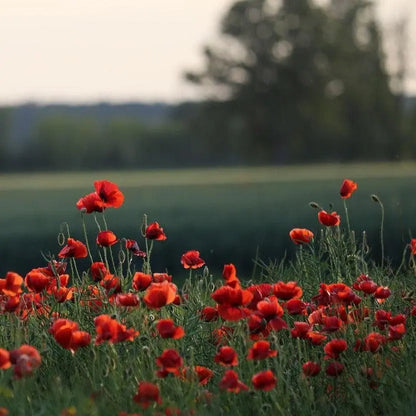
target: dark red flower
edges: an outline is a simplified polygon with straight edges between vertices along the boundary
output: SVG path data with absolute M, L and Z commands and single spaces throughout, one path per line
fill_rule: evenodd
M 224 374 L 223 378 L 221 379 L 219 383 L 219 387 L 224 390 L 235 393 L 239 393 L 242 390 L 248 390 L 248 388 L 240 379 L 239 381 L 238 374 L 233 370 L 227 370 Z
M 410 246 L 411 251 L 413 255 L 416 255 L 416 238 L 412 238 L 414 239 L 411 239 Z
M 379 351 L 381 347 L 386 341 L 386 337 L 383 335 L 379 333 L 375 332 L 370 332 L 364 339 L 364 350 L 366 351 L 370 351 L 371 353 L 375 353 Z
M 256 373 L 252 378 L 252 383 L 255 389 L 260 390 L 267 391 L 271 390 L 275 387 L 277 380 L 272 371 L 270 370 L 266 370 Z
M 219 349 L 219 350 L 215 356 L 214 361 L 224 366 L 234 366 L 238 365 L 238 356 L 236 352 L 232 347 L 228 346 L 224 346 Z
M 60 344 L 63 348 L 68 349 L 74 353 L 78 349 L 85 346 L 89 345 L 91 339 L 90 334 L 84 331 L 80 331 L 77 323 L 67 319 L 60 318 L 55 321 L 49 330 L 49 331 L 53 336 L 58 344 Z
M 239 279 L 236 274 L 236 269 L 234 265 L 232 264 L 226 264 L 224 266 L 222 275 L 227 285 L 229 285 L 235 288 L 239 286 Z
M 281 281 L 280 281 L 274 285 L 273 286 L 273 292 L 275 296 L 279 299 L 284 300 L 288 300 L 294 298 L 301 298 L 303 293 L 302 289 L 301 287 L 297 285 L 297 282 L 291 281 L 286 283 Z
M 104 278 L 100 281 L 100 285 L 104 288 L 108 295 L 112 295 L 121 292 L 121 281 L 119 277 L 112 274 L 108 274 L 104 276 Z
M 183 254 L 181 258 L 181 262 L 184 268 L 187 269 L 191 268 L 192 269 L 196 269 L 201 267 L 206 263 L 203 259 L 199 257 L 200 255 L 199 251 L 193 250 L 192 250 Z
M 213 375 L 213 371 L 210 369 L 206 367 L 197 365 L 197 366 L 194 367 L 194 370 L 198 378 L 199 382 L 199 384 L 204 385 L 205 385 L 209 382 Z
M 141 250 L 140 249 L 136 240 L 127 239 L 125 242 L 125 247 L 135 255 L 139 257 L 145 258 L 147 253 Z
M 162 403 L 158 386 L 152 383 L 143 381 L 139 383 L 137 394 L 134 395 L 133 400 L 143 408 L 146 409 L 151 403 L 155 402 L 158 404 Z
M 214 321 L 218 319 L 219 313 L 218 315 L 218 311 L 216 308 L 209 306 L 207 306 L 203 308 L 200 313 L 200 319 L 205 321 L 208 322 Z
M 342 184 L 340 190 L 340 194 L 341 198 L 346 199 L 350 197 L 351 197 L 352 194 L 358 187 L 356 183 L 349 179 L 345 179 Z
M 325 358 L 332 358 L 337 359 L 341 353 L 345 351 L 347 348 L 347 344 L 345 340 L 343 339 L 333 339 L 327 343 L 324 347 L 324 351 L 326 355 Z
M 172 373 L 175 375 L 179 375 L 179 369 L 183 364 L 183 359 L 175 349 L 165 349 L 160 356 L 156 358 L 156 364 L 160 367 L 162 372 Z
M 340 216 L 335 212 L 329 213 L 323 210 L 322 210 L 318 212 L 318 219 L 321 224 L 327 226 L 338 226 L 340 223 Z
M 52 280 L 50 276 L 45 275 L 41 269 L 33 269 L 25 275 L 25 285 L 29 290 L 34 292 L 39 293 L 46 289 L 49 285 Z
M 249 352 L 247 358 L 249 360 L 256 360 L 265 359 L 269 357 L 273 357 L 277 355 L 277 350 L 274 350 L 270 349 L 270 344 L 268 341 L 262 340 L 261 341 L 255 342 L 251 348 L 250 347 Z
M 31 375 L 40 365 L 42 360 L 40 355 L 38 351 L 35 347 L 25 344 L 14 350 L 10 351 L 10 360 L 14 367 L 14 374 L 16 378 L 19 378 Z
M 116 296 L 115 302 L 117 306 L 130 307 L 135 307 L 139 306 L 140 302 L 139 298 L 136 294 L 132 293 L 118 293 Z
M 156 322 L 156 328 L 159 334 L 162 338 L 167 338 L 178 339 L 182 338 L 185 334 L 183 327 L 179 326 L 175 326 L 173 320 L 169 319 L 160 319 L 160 320 Z
M 394 340 L 398 340 L 402 338 L 406 332 L 406 329 L 404 324 L 403 323 L 392 326 L 393 325 L 389 325 L 389 335 L 388 340 L 390 341 Z
M 293 315 L 297 315 L 304 314 L 307 306 L 307 304 L 299 299 L 291 299 L 286 302 L 283 305 L 289 314 Z
M 18 274 L 14 272 L 7 272 L 5 279 L 0 279 L 0 293 L 2 293 L 7 296 L 15 296 L 23 292 L 21 286 L 23 282 L 23 278 Z
M 159 223 L 155 222 L 154 222 L 147 227 L 145 231 L 145 236 L 147 239 L 160 241 L 168 239 L 167 238 L 162 227 L 160 227 Z
M 81 198 L 80 198 L 76 204 L 76 206 L 79 210 L 83 210 L 87 213 L 98 212 L 102 212 L 105 208 L 103 200 L 102 200 L 96 192 L 95 192 L 88 194 Z
M 62 248 L 58 255 L 61 258 L 82 258 L 87 257 L 88 253 L 86 246 L 80 241 L 71 238 L 67 238 L 67 245 Z
M 297 338 L 306 339 L 308 336 L 308 332 L 310 331 L 311 327 L 312 326 L 305 322 L 300 322 L 296 321 L 298 322 L 294 322 L 295 328 L 291 330 L 291 335 L 293 338 Z
M 318 362 L 308 361 L 302 365 L 302 369 L 303 373 L 306 377 L 311 377 L 315 376 L 320 373 L 321 368 Z
M 92 279 L 95 281 L 101 281 L 104 277 L 106 275 L 109 273 L 104 263 L 102 262 L 93 262 L 90 268 L 91 274 Z
M 278 331 L 287 328 L 287 323 L 280 317 L 283 315 L 284 311 L 282 307 L 278 302 L 277 298 L 274 296 L 270 296 L 257 303 L 257 309 L 258 311 L 268 323 L 268 324 L 272 329 Z
M 391 291 L 386 285 L 385 287 L 379 286 L 374 293 L 374 296 L 378 302 L 378 303 L 382 303 L 391 295 Z
M 296 244 L 306 244 L 311 242 L 314 236 L 314 235 L 310 230 L 302 228 L 293 228 L 289 233 L 289 235 L 292 241 Z
M 124 200 L 124 195 L 119 189 L 117 185 L 107 180 L 102 180 L 98 181 L 94 181 L 94 185 L 96 192 L 102 201 L 103 203 L 103 207 L 106 208 L 110 207 L 117 208 L 123 204 Z
M 0 369 L 6 369 L 11 367 L 11 364 L 9 351 L 5 350 L 7 349 L 0 348 Z
M 96 241 L 97 245 L 104 247 L 108 247 L 113 245 L 117 243 L 118 240 L 116 236 L 112 231 L 108 230 L 104 231 L 102 231 L 98 233 Z
M 335 377 L 341 374 L 343 371 L 345 367 L 343 364 L 337 361 L 331 361 L 326 368 L 326 373 L 328 376 Z

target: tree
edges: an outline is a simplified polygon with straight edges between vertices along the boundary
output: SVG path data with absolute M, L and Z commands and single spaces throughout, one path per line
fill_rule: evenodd
M 324 6 L 308 0 L 241 0 L 233 4 L 222 21 L 223 44 L 215 47 L 206 47 L 204 51 L 206 62 L 204 71 L 186 73 L 187 79 L 210 92 L 211 100 L 202 106 L 194 122 L 196 131 L 207 129 L 214 147 L 221 143 L 225 151 L 238 151 L 241 161 L 269 163 L 320 160 L 382 159 L 395 157 L 394 143 L 401 134 L 396 122 L 399 110 L 396 99 L 389 86 L 389 77 L 385 69 L 380 30 L 375 19 L 372 2 L 363 0 L 332 0 Z

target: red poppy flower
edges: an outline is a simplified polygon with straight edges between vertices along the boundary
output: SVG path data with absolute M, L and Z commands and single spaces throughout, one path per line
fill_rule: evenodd
M 58 255 L 61 258 L 82 258 L 87 257 L 88 253 L 86 246 L 80 241 L 71 238 L 67 238 L 67 245 L 62 248 Z
M 158 386 L 152 383 L 143 381 L 139 383 L 137 394 L 134 395 L 133 400 L 143 408 L 146 409 L 151 403 L 155 402 L 160 405 L 162 402 L 160 395 L 160 392 Z
M 329 213 L 323 210 L 322 210 L 318 212 L 318 219 L 321 224 L 325 226 L 338 226 L 340 223 L 340 216 L 335 212 Z
M 147 239 L 160 241 L 168 239 L 167 238 L 162 227 L 160 227 L 159 223 L 155 222 L 154 222 L 147 227 L 145 231 L 145 236 Z
M 0 348 L 0 369 L 6 369 L 11 367 L 11 364 L 9 351 L 5 350 L 7 349 Z
M 88 194 L 81 198 L 80 198 L 76 204 L 76 206 L 79 210 L 83 210 L 87 213 L 98 212 L 102 212 L 104 209 L 104 203 L 97 193 L 93 191 L 93 193 Z
M 7 272 L 5 279 L 0 279 L 0 293 L 2 293 L 7 296 L 15 296 L 23 292 L 21 286 L 23 282 L 23 278 L 18 274 L 14 272 Z
M 389 335 L 388 340 L 390 341 L 394 340 L 398 340 L 402 338 L 406 332 L 406 329 L 404 324 L 402 322 L 401 324 L 395 325 L 394 326 L 390 325 L 389 326 Z
M 183 327 L 179 326 L 175 326 L 173 320 L 169 319 L 160 319 L 156 324 L 156 328 L 159 334 L 162 338 L 167 338 L 178 339 L 182 338 L 185 334 Z
M 281 281 L 280 281 L 274 285 L 273 286 L 273 292 L 274 294 L 278 299 L 287 300 L 294 298 L 298 298 L 302 297 L 303 292 L 301 287 L 297 286 L 297 282 L 291 281 L 286 283 Z
M 146 257 L 146 252 L 140 250 L 139 246 L 136 240 L 127 239 L 125 242 L 125 245 L 126 249 L 127 249 L 133 253 L 133 255 L 144 258 Z
M 255 342 L 251 348 L 250 347 L 249 352 L 247 358 L 249 360 L 256 360 L 265 359 L 269 357 L 273 357 L 277 355 L 277 350 L 271 350 L 270 348 L 270 344 L 268 341 L 262 340 L 261 341 Z
M 297 315 L 304 314 L 307 306 L 307 304 L 299 299 L 291 299 L 286 302 L 283 305 L 289 314 L 293 315 Z
M 100 281 L 100 285 L 104 288 L 108 295 L 112 295 L 121 292 L 121 281 L 119 277 L 112 274 L 108 274 L 104 276 L 104 278 Z
M 174 284 L 167 281 L 164 281 L 160 283 L 152 283 L 147 289 L 143 300 L 149 308 L 158 309 L 166 305 L 174 302 L 177 292 L 177 288 Z
M 152 276 L 149 274 L 144 273 L 140 272 L 136 272 L 133 277 L 132 286 L 133 289 L 139 291 L 143 291 L 147 289 L 150 285 L 152 282 Z
M 226 264 L 224 266 L 222 275 L 227 285 L 229 285 L 235 288 L 239 286 L 239 279 L 236 274 L 236 269 L 234 265 L 232 264 Z
M 214 361 L 224 366 L 234 366 L 238 365 L 238 356 L 236 352 L 232 347 L 228 346 L 224 346 L 219 349 L 219 350 L 215 356 Z
M 46 275 L 39 269 L 33 269 L 25 275 L 25 284 L 27 288 L 31 291 L 38 293 L 39 293 L 46 289 L 49 285 L 51 281 L 51 277 Z
M 248 388 L 240 379 L 239 381 L 238 374 L 233 370 L 227 370 L 224 374 L 223 378 L 221 379 L 219 383 L 219 387 L 224 390 L 235 393 L 239 393 L 242 390 L 248 390 Z
M 289 235 L 292 241 L 296 244 L 306 244 L 311 242 L 314 236 L 314 235 L 310 230 L 302 228 L 293 228 L 289 233 Z
M 98 181 L 94 181 L 94 185 L 96 192 L 102 201 L 104 208 L 110 207 L 117 208 L 123 204 L 124 200 L 124 195 L 119 189 L 117 185 L 107 180 L 102 180 Z
M 270 370 L 266 370 L 255 374 L 252 378 L 252 383 L 255 389 L 260 390 L 267 391 L 271 390 L 275 387 L 277 380 L 272 371 Z
M 203 308 L 200 313 L 200 319 L 207 322 L 211 322 L 217 320 L 219 315 L 218 312 L 219 311 L 215 308 L 210 306 L 207 306 Z
M 172 275 L 170 275 L 166 273 L 153 273 L 152 277 L 152 281 L 155 283 L 160 283 L 164 281 L 172 282 Z
M 80 331 L 77 323 L 67 319 L 60 318 L 55 321 L 49 330 L 49 331 L 53 336 L 58 344 L 60 344 L 63 348 L 68 349 L 74 353 L 78 349 L 86 346 L 90 344 L 91 339 L 90 334 L 84 331 Z
M 209 382 L 213 375 L 213 371 L 210 369 L 206 367 L 198 365 L 194 367 L 194 370 L 198 378 L 199 384 L 204 385 L 205 385 Z
M 413 255 L 416 255 L 416 238 L 412 238 L 414 239 L 411 239 L 410 246 L 411 251 Z
M 364 350 L 366 351 L 370 351 L 371 353 L 375 353 L 379 351 L 381 347 L 386 341 L 386 337 L 383 335 L 379 333 L 375 332 L 371 332 L 365 337 L 364 342 Z
M 280 318 L 283 315 L 284 311 L 282 307 L 278 302 L 277 298 L 275 296 L 271 296 L 257 303 L 257 308 L 258 312 L 262 315 L 272 329 L 278 331 L 287 328 L 287 324 L 284 320 Z
M 222 286 L 215 291 L 211 296 L 218 305 L 218 312 L 221 317 L 226 320 L 232 321 L 236 321 L 241 319 L 247 316 L 247 311 L 242 307 L 250 302 L 253 296 L 252 293 L 247 290 L 244 290 L 240 288 L 234 288 L 230 286 Z
M 346 199 L 350 197 L 351 197 L 352 194 L 358 187 L 356 183 L 349 179 L 345 179 L 342 184 L 340 190 L 340 194 L 341 198 Z
M 94 281 L 98 281 L 102 280 L 105 275 L 109 273 L 104 263 L 102 262 L 93 262 L 90 268 L 91 276 Z
M 315 376 L 320 373 L 321 368 L 318 362 L 308 361 L 302 365 L 302 369 L 303 373 L 306 377 L 311 377 Z
M 162 372 L 172 373 L 179 376 L 179 369 L 183 364 L 183 359 L 175 349 L 165 349 L 160 356 L 156 358 L 156 364 L 160 367 Z
M 332 358 L 337 359 L 341 353 L 345 351 L 347 348 L 347 344 L 345 340 L 343 339 L 333 339 L 327 343 L 324 347 L 324 351 L 326 355 L 325 358 Z
M 326 368 L 326 373 L 328 376 L 335 377 L 341 374 L 343 371 L 345 367 L 343 364 L 337 361 L 331 361 Z
M 139 306 L 140 301 L 138 296 L 136 294 L 132 293 L 118 293 L 116 296 L 115 302 L 117 306 L 130 307 L 135 307 Z
M 307 335 L 306 336 L 309 341 L 314 345 L 321 345 L 327 338 L 328 337 L 316 331 L 308 331 Z
M 335 316 L 324 316 L 322 319 L 322 331 L 329 332 L 334 332 L 338 330 L 342 327 L 343 323 L 343 322 L 339 317 Z
M 13 367 L 15 377 L 18 378 L 29 376 L 41 365 L 41 357 L 38 351 L 35 347 L 29 345 L 23 344 L 18 348 L 14 350 L 10 351 L 10 360 L 14 367 Z
M 257 303 L 267 297 L 271 295 L 272 291 L 272 285 L 268 283 L 260 283 L 262 284 L 252 285 L 246 288 L 251 294 L 252 292 L 253 297 L 249 304 L 246 306 L 250 309 L 255 310 L 257 309 Z
M 300 322 L 296 321 L 298 322 L 294 322 L 295 328 L 291 330 L 291 336 L 294 338 L 307 339 L 308 335 L 309 330 L 310 332 L 311 327 L 312 326 L 305 322 Z
M 103 314 L 96 317 L 94 320 L 95 327 L 97 335 L 95 340 L 95 344 L 97 345 L 107 341 L 111 343 L 116 343 L 124 341 L 133 341 L 135 337 L 139 335 L 139 332 L 132 329 L 126 329 L 126 326 L 120 323 L 113 319 L 108 315 Z
M 374 293 L 374 296 L 378 302 L 378 303 L 382 303 L 391 295 L 391 291 L 386 285 L 385 287 L 379 286 Z
M 192 269 L 196 269 L 201 267 L 206 263 L 203 259 L 199 257 L 200 255 L 199 251 L 193 250 L 192 250 L 183 254 L 181 258 L 181 262 L 184 268 L 187 269 L 191 268 Z
M 97 245 L 104 247 L 108 247 L 113 245 L 117 243 L 118 240 L 116 236 L 112 231 L 108 230 L 104 231 L 102 231 L 98 233 L 96 241 Z

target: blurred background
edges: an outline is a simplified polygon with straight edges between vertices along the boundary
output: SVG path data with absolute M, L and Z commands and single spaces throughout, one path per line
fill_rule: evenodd
M 393 264 L 398 263 L 415 226 L 416 91 L 415 22 L 416 4 L 411 0 L 247 0 L 173 1 L 99 0 L 60 2 L 53 0 L 3 0 L 0 9 L 1 66 L 0 115 L 0 275 L 11 269 L 24 274 L 31 268 L 43 264 L 42 254 L 59 252 L 56 236 L 63 221 L 69 222 L 73 236 L 82 238 L 80 216 L 74 204 L 83 195 L 93 191 L 92 182 L 98 178 L 115 181 L 126 195 L 125 206 L 108 214 L 110 227 L 118 236 L 138 239 L 142 213 L 163 225 L 169 239 L 161 244 L 154 256 L 156 269 L 181 274 L 180 255 L 188 249 L 198 249 L 212 271 L 220 271 L 224 263 L 234 262 L 244 278 L 256 274 L 253 258 L 268 262 L 292 256 L 294 249 L 287 232 L 293 227 L 307 227 L 319 234 L 320 226 L 308 203 L 313 200 L 344 215 L 338 191 L 344 177 L 358 181 L 359 189 L 350 202 L 351 221 L 360 239 L 365 229 L 373 258 L 380 259 L 380 207 L 368 197 L 375 192 L 386 206 L 386 251 Z M 87 220 L 93 240 L 95 231 L 93 217 Z

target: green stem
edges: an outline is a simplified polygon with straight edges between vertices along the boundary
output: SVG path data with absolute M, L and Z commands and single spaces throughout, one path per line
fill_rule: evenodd
M 82 225 L 84 236 L 85 241 L 89 256 L 92 265 L 93 261 L 93 260 L 89 243 L 87 231 L 85 221 L 84 214 L 85 213 L 81 212 Z

